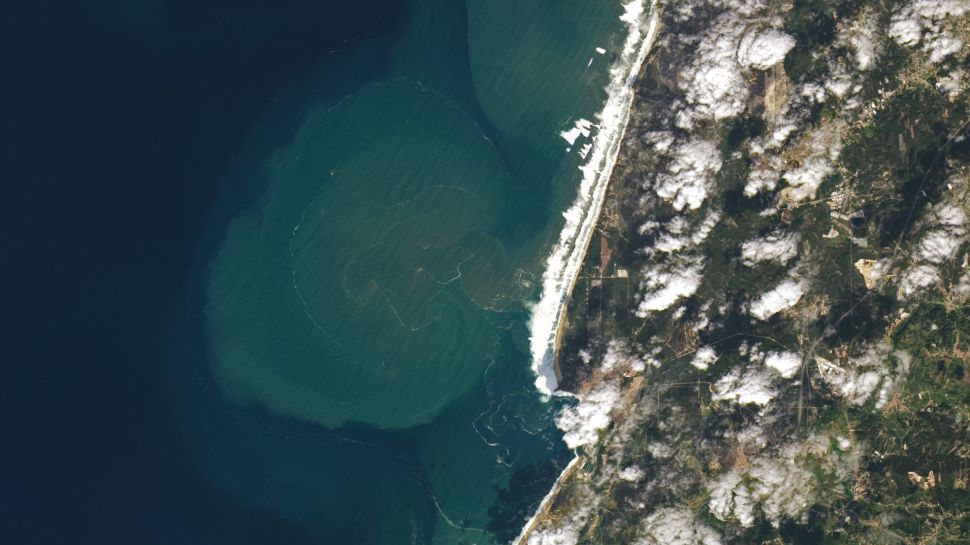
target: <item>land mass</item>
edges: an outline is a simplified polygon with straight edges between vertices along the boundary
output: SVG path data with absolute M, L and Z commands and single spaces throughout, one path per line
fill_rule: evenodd
M 534 545 L 587 544 L 858 543 L 909 544 L 966 542 L 970 533 L 970 329 L 970 222 L 970 1 L 717 2 L 663 3 L 658 39 L 638 78 L 632 113 L 591 244 L 569 301 L 556 360 L 560 389 L 575 394 L 579 400 L 557 419 L 577 457 L 518 542 Z

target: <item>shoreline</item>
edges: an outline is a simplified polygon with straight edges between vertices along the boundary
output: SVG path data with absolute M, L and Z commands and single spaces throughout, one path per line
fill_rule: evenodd
M 558 476 L 513 545 L 638 543 L 662 545 L 681 535 L 701 542 L 770 542 L 786 527 L 795 538 L 835 532 L 855 541 L 873 537 L 867 519 L 890 517 L 884 526 L 901 540 L 916 542 L 961 533 L 958 513 L 968 512 L 967 476 L 952 442 L 952 415 L 967 408 L 953 394 L 965 378 L 970 322 L 958 309 L 970 300 L 967 245 L 970 236 L 970 162 L 965 147 L 952 145 L 967 132 L 970 103 L 966 49 L 933 48 L 891 32 L 917 13 L 911 5 L 838 4 L 840 20 L 831 34 L 818 41 L 804 30 L 818 28 L 817 13 L 787 4 L 728 6 L 697 1 L 662 14 L 656 45 L 641 68 L 620 149 L 592 235 L 574 224 L 571 252 L 586 251 L 579 278 L 568 278 L 563 268 L 557 289 L 572 287 L 568 309 L 557 307 L 552 362 L 560 383 L 555 394 L 579 399 L 559 406 L 554 418 L 574 456 L 580 458 Z M 925 31 L 936 40 L 958 35 L 970 44 L 970 33 L 953 18 Z M 921 424 L 906 444 L 898 439 L 900 418 Z M 598 186 L 577 200 L 592 215 Z M 938 513 L 941 523 L 925 526 L 927 513 Z M 938 166 L 928 171 L 924 158 L 937 156 Z M 625 74 L 628 64 L 616 62 L 614 76 Z M 604 123 L 603 140 L 618 134 Z M 640 27 L 645 35 L 650 14 L 643 13 Z M 683 444 L 698 446 L 683 457 Z
M 633 0 L 623 5 L 625 12 L 619 19 L 629 24 L 630 31 L 625 42 L 621 60 L 611 70 L 612 75 L 607 102 L 597 116 L 601 131 L 595 136 L 589 160 L 579 168 L 584 173 L 575 202 L 563 214 L 566 220 L 557 243 L 547 260 L 547 266 L 543 276 L 543 290 L 540 300 L 532 309 L 530 344 L 532 356 L 531 366 L 536 376 L 535 386 L 543 395 L 550 396 L 558 387 L 555 361 L 569 298 L 574 288 L 598 220 L 615 163 L 625 135 L 635 94 L 635 82 L 652 47 L 659 27 L 658 0 L 650 0 L 648 20 L 640 20 L 644 12 L 643 0 Z
M 567 465 L 561 473 L 550 490 L 540 503 L 536 511 L 531 518 L 527 521 L 522 530 L 511 545 L 523 545 L 537 522 L 541 516 L 547 513 L 553 501 L 558 494 L 562 482 L 569 478 L 572 474 L 579 466 L 579 462 L 583 459 L 581 455 L 576 455 Z
M 537 346 L 537 328 L 532 323 L 532 366 L 537 376 L 536 386 L 544 395 L 551 395 L 558 387 L 558 357 L 570 296 L 575 287 L 602 211 L 602 207 L 617 158 L 626 135 L 635 96 L 635 84 L 646 59 L 653 47 L 660 25 L 659 0 L 650 0 L 648 20 L 640 22 L 642 11 L 632 14 L 630 9 L 638 0 L 624 5 L 625 13 L 621 21 L 632 15 L 637 19 L 630 21 L 631 28 L 624 49 L 625 53 L 633 49 L 637 54 L 622 78 L 611 81 L 610 87 L 619 82 L 621 86 L 608 98 L 600 115 L 601 120 L 611 108 L 618 109 L 621 117 L 613 137 L 604 144 L 600 138 L 604 133 L 596 134 L 589 161 L 579 168 L 584 172 L 584 178 L 575 202 L 564 214 L 567 219 L 557 247 L 548 259 L 549 266 L 544 274 L 542 298 L 533 311 L 533 320 L 543 302 L 549 305 L 547 289 L 559 287 L 558 307 L 553 322 L 545 324 L 551 331 L 551 340 L 547 331 L 544 346 Z M 556 480 L 512 545 L 524 545 L 538 522 L 549 510 L 564 484 L 581 464 L 582 456 L 577 453 Z M 585 207 L 585 221 L 572 236 L 572 251 L 567 253 L 569 258 L 558 279 L 548 277 L 555 264 L 554 258 L 569 247 L 571 214 L 582 214 Z M 584 194 L 583 187 L 591 178 L 594 186 Z M 568 274 L 568 280 L 562 290 L 563 274 Z M 585 203 L 584 195 L 591 195 L 593 202 Z M 548 380 L 550 372 L 554 382 L 551 388 Z M 645 34 L 640 41 L 639 36 L 645 25 Z M 596 171 L 598 164 L 603 166 Z

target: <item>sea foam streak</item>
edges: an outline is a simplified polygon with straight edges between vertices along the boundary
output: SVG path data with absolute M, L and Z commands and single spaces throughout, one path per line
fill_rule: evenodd
M 622 53 L 610 71 L 610 82 L 607 88 L 608 98 L 602 110 L 597 116 L 599 130 L 595 137 L 588 161 L 580 169 L 583 174 L 576 199 L 567 211 L 563 213 L 566 220 L 557 243 L 546 263 L 540 300 L 531 309 L 530 334 L 531 366 L 537 376 L 535 384 L 540 392 L 549 396 L 559 385 L 553 366 L 554 353 L 568 298 L 576 281 L 606 194 L 608 184 L 628 121 L 634 95 L 634 84 L 641 67 L 652 46 L 659 23 L 655 0 L 650 4 L 650 19 L 644 22 L 644 0 L 633 0 L 623 5 L 624 13 L 620 18 L 629 29 Z

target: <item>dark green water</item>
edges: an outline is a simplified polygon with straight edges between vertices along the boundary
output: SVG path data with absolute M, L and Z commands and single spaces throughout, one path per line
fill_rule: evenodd
M 198 378 L 194 389 L 174 388 L 198 466 L 220 489 L 260 510 L 273 511 L 323 543 L 490 543 L 512 538 L 552 481 L 565 453 L 552 422 L 554 405 L 538 399 L 529 367 L 528 304 L 538 298 L 543 263 L 578 184 L 580 159 L 559 135 L 581 117 L 590 118 L 602 106 L 610 56 L 623 38 L 619 3 L 572 0 L 549 2 L 423 0 L 412 5 L 400 32 L 350 47 L 335 61 L 284 93 L 250 137 L 252 144 L 238 155 L 223 198 L 224 217 L 214 221 L 198 267 L 199 326 L 186 325 L 190 356 L 184 370 Z

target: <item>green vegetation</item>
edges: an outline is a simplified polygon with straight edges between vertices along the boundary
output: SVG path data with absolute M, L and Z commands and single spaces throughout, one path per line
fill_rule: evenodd
M 779 129 L 763 111 L 768 98 L 751 96 L 743 113 L 729 120 L 699 122 L 688 136 L 664 123 L 665 107 L 679 91 L 664 70 L 681 60 L 673 38 L 644 75 L 634 127 L 716 142 L 722 161 L 706 203 L 721 212 L 715 227 L 691 251 L 703 261 L 703 277 L 697 290 L 642 318 L 633 313 L 648 276 L 665 273 L 651 249 L 659 235 L 642 227 L 647 218 L 660 226 L 683 214 L 645 191 L 653 174 L 669 166 L 651 153 L 631 153 L 618 164 L 599 231 L 611 258 L 592 248 L 571 301 L 562 363 L 568 388 L 596 381 L 609 339 L 620 339 L 650 362 L 626 412 L 602 433 L 579 480 L 568 484 L 565 495 L 574 507 L 594 496 L 599 503 L 583 524 L 580 544 L 635 543 L 642 535 L 644 517 L 664 505 L 683 508 L 726 543 L 877 545 L 970 544 L 970 293 L 956 288 L 968 271 L 968 239 L 961 230 L 954 258 L 929 261 L 919 255 L 921 240 L 941 226 L 929 212 L 945 201 L 970 215 L 970 203 L 954 196 L 954 180 L 970 180 L 970 105 L 966 82 L 955 92 L 937 84 L 970 63 L 970 46 L 939 63 L 928 63 L 924 49 L 900 46 L 885 34 L 897 5 L 860 0 L 836 3 L 808 0 L 783 8 L 784 28 L 799 43 L 783 61 L 789 84 L 825 87 L 841 71 L 852 90 L 798 103 L 791 132 L 780 147 L 757 150 L 752 142 Z M 784 489 L 762 466 L 781 462 L 800 467 L 805 482 L 799 516 L 765 508 L 761 477 Z M 798 256 L 789 260 L 742 261 L 742 243 L 776 232 L 798 234 Z M 806 291 L 770 317 L 751 313 L 752 301 L 787 278 L 804 279 Z M 868 39 L 879 41 L 878 61 L 866 73 L 857 73 L 850 31 L 871 24 L 878 28 Z M 787 199 L 788 174 L 815 159 L 823 162 L 814 197 Z M 770 389 L 770 403 L 741 403 L 717 394 L 726 377 Z M 747 519 L 719 505 L 717 483 L 729 476 L 728 499 L 739 490 L 752 494 Z M 779 187 L 744 193 L 751 171 L 763 168 L 770 153 Z M 785 351 L 803 359 L 794 376 L 766 370 L 765 353 Z M 901 295 L 902 278 L 920 264 L 940 276 L 912 294 Z M 862 356 L 879 346 L 867 392 L 859 400 L 841 389 L 874 365 Z M 948 21 L 950 31 L 970 44 L 970 17 Z M 648 477 L 635 483 L 616 477 L 617 467 L 641 468 Z M 714 360 L 691 366 L 701 346 L 714 349 Z M 709 208 L 701 208 L 686 220 L 694 233 Z M 884 266 L 881 277 L 869 277 L 860 262 Z M 752 77 L 752 87 L 766 93 L 767 72 Z M 671 35 L 691 33 L 676 22 L 668 29 Z
M 908 378 L 884 407 L 833 407 L 815 424 L 818 428 L 852 436 L 866 446 L 866 453 L 855 475 L 850 497 L 829 496 L 818 506 L 806 531 L 815 535 L 827 535 L 827 543 L 912 545 L 935 543 L 967 543 L 970 529 L 970 374 L 965 371 L 970 362 L 970 308 L 949 306 L 939 302 L 926 301 L 917 305 L 910 316 L 891 335 L 893 346 L 908 352 L 913 358 Z

